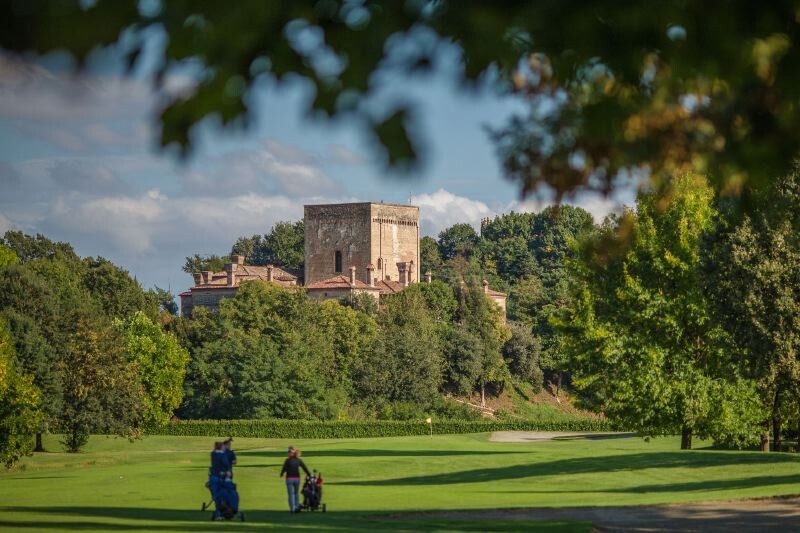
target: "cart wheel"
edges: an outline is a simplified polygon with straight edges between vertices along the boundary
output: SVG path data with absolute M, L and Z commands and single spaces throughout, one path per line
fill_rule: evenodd
M 327 509 L 326 508 L 326 504 L 323 504 L 322 507 L 322 512 L 325 513 Z

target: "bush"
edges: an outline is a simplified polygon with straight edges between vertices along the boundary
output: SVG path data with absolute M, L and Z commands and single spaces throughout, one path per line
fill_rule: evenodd
M 332 421 L 280 420 L 187 420 L 171 422 L 145 431 L 150 435 L 187 436 L 226 436 L 264 438 L 332 439 L 341 438 L 364 438 L 427 435 L 429 431 L 428 426 L 423 420 L 405 421 L 388 420 L 370 421 Z M 500 431 L 574 431 L 583 432 L 611 431 L 618 429 L 606 420 L 583 418 L 560 419 L 558 420 L 488 421 L 450 420 L 433 420 L 433 430 L 435 434 L 461 434 Z

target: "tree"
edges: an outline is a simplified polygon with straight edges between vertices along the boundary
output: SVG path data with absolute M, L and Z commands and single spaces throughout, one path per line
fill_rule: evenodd
M 0 321 L 5 320 L 11 334 L 18 368 L 27 375 L 31 376 L 34 386 L 38 389 L 41 400 L 41 427 L 36 428 L 35 443 L 34 451 L 44 452 L 42 434 L 51 424 L 57 420 L 62 410 L 62 388 L 58 362 L 60 355 L 46 337 L 41 327 L 34 319 L 8 307 L 0 315 Z
M 345 347 L 356 349 L 345 333 L 331 331 L 320 315 L 318 307 L 308 299 L 303 291 L 261 282 L 242 283 L 235 297 L 223 300 L 216 318 L 203 313 L 197 316 L 211 329 L 205 333 L 192 326 L 183 326 L 182 342 L 192 339 L 191 361 L 188 368 L 186 398 L 181 411 L 184 416 L 210 418 L 264 418 L 269 417 L 318 419 L 335 418 L 346 404 L 345 381 L 336 372 L 336 368 L 347 368 L 351 354 L 334 351 Z M 337 308 L 337 312 L 359 321 L 363 316 L 353 317 L 351 309 Z M 346 337 L 337 338 L 340 343 L 331 343 L 331 336 L 340 333 Z M 365 321 L 355 327 L 368 329 L 368 317 L 364 316 Z
M 401 401 L 417 403 L 424 406 L 431 406 L 437 397 L 443 374 L 443 360 L 441 343 L 435 323 L 420 292 L 405 290 L 386 298 L 377 318 L 380 331 L 372 350 L 367 351 L 354 369 L 354 383 L 358 398 L 372 403 Z
M 159 303 L 156 294 L 152 292 L 145 292 L 137 280 L 130 276 L 128 272 L 102 257 L 84 259 L 85 269 L 83 276 L 83 284 L 93 296 L 95 301 L 99 304 L 105 315 L 111 318 L 125 318 L 138 311 L 146 312 L 150 318 L 155 318 L 158 314 Z
M 441 257 L 445 261 L 453 258 L 457 256 L 468 258 L 474 249 L 478 242 L 479 238 L 473 227 L 465 223 L 459 223 L 448 228 L 439 233 L 438 240 L 438 244 Z
M 752 202 L 755 207 L 751 213 L 740 217 L 729 208 L 708 240 L 704 268 L 704 286 L 714 307 L 716 317 L 743 350 L 747 374 L 757 381 L 763 407 L 770 415 L 775 450 L 780 450 L 782 437 L 782 421 L 787 407 L 795 420 L 800 419 L 800 405 L 797 400 L 800 389 L 800 327 L 796 319 L 800 310 L 800 215 L 800 166 L 796 166 L 792 173 L 775 181 L 770 189 L 759 194 Z M 768 429 L 762 442 L 768 444 Z
M 127 363 L 112 329 L 107 327 L 97 327 L 85 318 L 79 320 L 69 346 L 61 360 L 60 371 L 63 381 L 63 410 L 60 416 L 59 424 L 64 433 L 62 442 L 68 452 L 76 453 L 86 444 L 91 432 L 106 432 L 134 436 L 141 417 L 142 409 L 141 388 L 133 365 Z
M 485 296 L 483 289 L 474 282 L 469 285 L 465 284 L 459 287 L 457 294 L 459 305 L 457 319 L 470 333 L 481 341 L 475 346 L 480 369 L 473 387 L 479 387 L 481 398 L 481 406 L 485 407 L 485 393 L 486 385 L 492 383 L 503 383 L 509 376 L 508 369 L 502 356 L 502 347 L 510 337 L 511 333 L 503 322 L 503 317 L 500 308 Z
M 19 264 L 19 259 L 16 253 L 12 249 L 0 244 L 0 268 L 3 268 L 13 264 Z
M 316 311 L 318 316 L 317 320 L 324 336 L 332 345 L 335 360 L 332 369 L 332 380 L 343 385 L 349 393 L 352 389 L 352 378 L 353 368 L 366 351 L 371 350 L 378 334 L 377 325 L 375 321 L 370 315 L 340 304 L 332 299 L 320 303 Z M 366 297 L 374 301 L 372 297 L 367 295 Z
M 629 211 L 616 225 L 606 224 L 602 233 L 613 234 L 625 223 L 632 233 L 630 247 L 619 256 L 598 260 L 590 243 L 583 244 L 581 255 L 572 264 L 574 294 L 569 306 L 560 315 L 558 324 L 564 349 L 569 356 L 574 385 L 610 418 L 646 434 L 682 434 L 681 448 L 690 448 L 693 435 L 710 436 L 721 442 L 742 446 L 755 442 L 762 417 L 753 383 L 743 377 L 735 347 L 723 330 L 711 320 L 710 306 L 701 288 L 699 277 L 700 245 L 703 234 L 711 229 L 715 214 L 711 204 L 713 193 L 703 180 L 685 174 L 676 179 L 667 204 L 656 193 L 640 194 L 635 215 Z
M 240 237 L 233 246 L 231 251 L 231 255 L 242 255 L 246 257 L 248 264 L 259 265 L 275 264 L 291 269 L 302 269 L 304 262 L 304 223 L 302 220 L 293 223 L 286 221 L 277 222 L 268 234 L 263 236 L 257 235 L 250 237 Z
M 30 376 L 22 373 L 15 363 L 12 340 L 4 321 L 0 318 L 0 463 L 9 468 L 21 457 L 30 454 L 33 449 L 33 435 L 38 431 L 41 418 L 39 392 Z
M 447 328 L 445 337 L 446 381 L 457 393 L 471 395 L 475 388 L 475 384 L 479 382 L 482 370 L 482 355 L 484 351 L 481 338 L 462 325 L 455 326 Z
M 431 272 L 432 275 L 436 276 L 442 266 L 442 260 L 436 240 L 429 236 L 425 236 L 420 239 L 419 247 L 420 253 L 421 272 L 424 276 L 427 272 Z
M 174 336 L 164 331 L 143 312 L 139 310 L 125 321 L 117 320 L 116 327 L 122 335 L 127 359 L 135 366 L 134 371 L 143 390 L 143 422 L 152 425 L 163 424 L 169 420 L 180 405 L 183 397 L 183 384 L 189 357 L 187 352 L 178 343 Z
M 541 345 L 539 339 L 532 334 L 530 327 L 523 324 L 511 322 L 509 326 L 511 333 L 511 337 L 503 347 L 503 356 L 511 374 L 514 378 L 530 383 L 537 391 L 542 389 L 543 373 L 540 367 Z
M 25 263 L 37 259 L 54 259 L 77 260 L 78 257 L 69 243 L 61 242 L 54 242 L 42 235 L 30 236 L 20 231 L 9 230 L 4 235 L 0 243 L 13 251 L 21 263 Z
M 183 271 L 189 274 L 197 273 L 205 271 L 212 271 L 217 272 L 223 270 L 227 258 L 215 255 L 207 255 L 193 254 L 195 255 L 186 257 L 184 265 L 182 268 Z
M 450 324 L 454 318 L 458 305 L 454 292 L 451 286 L 439 280 L 434 280 L 430 283 L 415 284 L 404 290 L 419 291 L 424 299 L 427 307 L 436 321 L 443 324 Z

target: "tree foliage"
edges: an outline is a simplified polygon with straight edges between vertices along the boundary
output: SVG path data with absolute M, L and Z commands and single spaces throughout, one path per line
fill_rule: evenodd
M 120 348 L 120 342 L 111 327 L 93 324 L 83 318 L 78 323 L 69 346 L 60 361 L 60 370 L 63 386 L 63 409 L 59 421 L 60 428 L 63 432 L 62 442 L 68 452 L 78 452 L 86 444 L 91 433 L 108 433 L 131 436 L 137 433 L 143 410 L 141 406 L 142 392 L 134 365 L 129 364 Z
M 40 405 L 40 396 L 31 376 L 23 373 L 15 361 L 12 339 L 4 321 L 0 318 L 0 462 L 6 467 L 11 467 L 19 458 L 33 451 L 33 435 L 38 431 L 41 418 Z
M 669 202 L 664 203 L 656 193 L 640 194 L 636 212 L 626 212 L 624 219 L 632 230 L 631 245 L 625 253 L 608 261 L 596 261 L 590 244 L 584 245 L 582 256 L 573 263 L 575 279 L 573 302 L 562 314 L 559 322 L 575 385 L 611 418 L 625 426 L 650 434 L 683 434 L 682 447 L 691 447 L 692 434 L 710 436 L 721 442 L 745 445 L 753 443 L 763 414 L 759 408 L 753 383 L 743 378 L 737 352 L 724 330 L 711 319 L 710 306 L 701 288 L 699 277 L 700 246 L 703 234 L 711 228 L 715 214 L 711 205 L 712 191 L 702 180 L 689 175 L 678 177 Z M 607 225 L 603 231 L 615 233 L 623 222 Z
M 254 235 L 250 237 L 240 237 L 232 247 L 231 254 L 246 256 L 248 264 L 259 265 L 275 264 L 290 269 L 302 269 L 304 264 L 304 222 L 301 220 L 296 222 L 282 221 L 276 223 L 266 235 Z
M 799 406 L 796 393 L 800 388 L 800 325 L 796 319 L 800 314 L 800 219 L 800 169 L 796 166 L 792 173 L 775 181 L 770 189 L 761 193 L 753 202 L 757 207 L 751 213 L 740 217 L 730 210 L 707 240 L 704 262 L 704 285 L 719 322 L 730 334 L 743 351 L 747 375 L 757 380 L 763 408 L 770 413 L 776 446 L 780 448 L 782 420 L 787 407 L 792 420 L 797 419 Z
M 134 371 L 142 387 L 144 404 L 143 419 L 145 424 L 156 425 L 166 422 L 172 417 L 175 410 L 180 406 L 183 396 L 183 386 L 186 368 L 189 358 L 188 354 L 178 343 L 172 334 L 165 332 L 142 311 L 137 311 L 124 321 L 117 320 L 116 327 L 121 333 L 127 359 L 134 367 Z
M 378 156 L 396 168 L 409 167 L 419 158 L 418 105 L 412 97 L 384 103 L 379 112 L 371 104 L 389 82 L 414 74 L 438 72 L 444 50 L 458 49 L 461 68 L 447 70 L 465 88 L 490 74 L 500 79 L 504 88 L 529 100 L 530 113 L 516 116 L 494 135 L 507 173 L 526 192 L 548 185 L 560 196 L 584 187 L 608 192 L 633 171 L 646 169 L 658 181 L 669 181 L 676 170 L 706 172 L 732 193 L 746 180 L 758 184 L 786 171 L 800 147 L 800 127 L 793 95 L 798 94 L 800 53 L 794 41 L 798 25 L 794 2 L 755 3 L 747 0 L 688 3 L 675 0 L 631 5 L 614 2 L 475 2 L 465 5 L 451 0 L 389 3 L 371 0 L 363 3 L 299 0 L 276 7 L 253 1 L 230 11 L 208 1 L 182 1 L 145 4 L 131 0 L 70 1 L 55 3 L 35 2 L 21 10 L 12 2 L 0 8 L 0 47 L 21 54 L 66 50 L 82 63 L 94 48 L 117 43 L 132 68 L 143 62 L 158 65 L 154 76 L 168 103 L 160 112 L 161 145 L 176 144 L 188 151 L 195 125 L 212 116 L 224 125 L 245 124 L 253 113 L 251 91 L 263 78 L 281 81 L 298 76 L 312 85 L 314 96 L 306 104 L 314 116 L 348 117 L 370 134 Z M 189 61 L 202 71 L 191 92 L 171 93 L 163 81 Z M 156 27 L 168 37 L 154 44 L 147 38 Z

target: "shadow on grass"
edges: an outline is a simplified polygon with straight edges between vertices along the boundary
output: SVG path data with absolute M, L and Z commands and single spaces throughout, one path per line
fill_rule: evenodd
M 418 476 L 379 480 L 347 481 L 336 484 L 341 485 L 370 486 L 435 485 L 478 483 L 490 481 L 516 479 L 539 476 L 622 472 L 658 468 L 707 467 L 715 466 L 758 465 L 780 463 L 799 463 L 800 459 L 788 455 L 713 451 L 677 451 L 672 452 L 627 454 L 606 456 L 572 458 L 541 463 L 529 463 Z
M 486 531 L 490 527 L 492 531 L 562 531 L 566 530 L 587 531 L 589 525 L 566 521 L 497 520 L 453 519 L 400 514 L 389 517 L 383 514 L 359 512 L 325 513 L 302 513 L 298 515 L 275 511 L 258 511 L 246 512 L 246 522 L 219 522 L 209 523 L 209 512 L 143 508 L 90 507 L 61 507 L 51 508 L 29 507 L 0 507 L 2 513 L 20 513 L 39 515 L 42 519 L 34 521 L 25 518 L 18 521 L 0 519 L 0 529 L 17 530 L 52 530 L 65 531 L 80 530 L 119 531 L 141 530 L 202 531 L 224 529 L 247 532 L 263 531 L 266 527 L 296 530 L 370 531 L 379 530 L 405 531 L 436 530 Z M 78 521 L 64 520 L 65 517 L 79 517 Z M 107 520 L 128 520 L 129 523 L 111 522 Z
M 568 494 L 579 493 L 604 493 L 637 494 L 674 492 L 687 492 L 744 489 L 796 483 L 800 480 L 800 476 L 794 474 L 781 476 L 762 476 L 723 480 L 713 480 L 643 485 L 622 488 L 590 490 L 585 491 L 577 489 L 561 490 L 527 490 L 505 491 L 491 491 L 491 493 L 551 494 L 560 493 Z
M 502 455 L 527 453 L 528 450 L 509 451 L 495 450 L 486 451 L 466 450 L 393 450 L 371 449 L 343 449 L 339 450 L 310 450 L 303 455 L 304 459 L 331 457 L 435 457 L 485 455 Z M 237 456 L 272 457 L 286 458 L 286 450 L 243 451 L 237 452 Z

